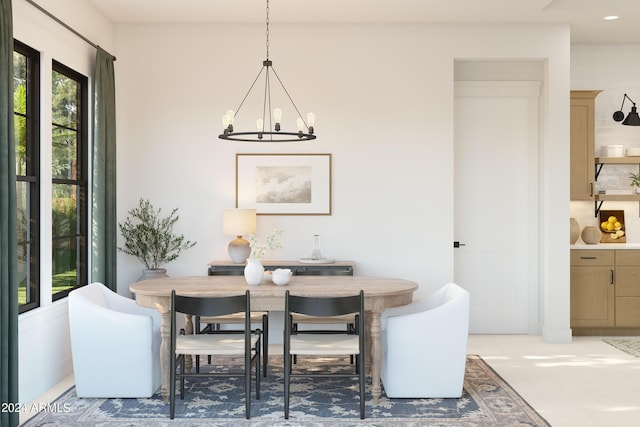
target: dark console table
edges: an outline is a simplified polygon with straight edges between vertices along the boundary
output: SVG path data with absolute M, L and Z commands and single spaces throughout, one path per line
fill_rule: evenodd
M 350 261 L 338 261 L 331 263 L 305 263 L 298 261 L 293 261 L 265 260 L 262 263 L 266 270 L 274 270 L 278 268 L 286 268 L 291 269 L 294 275 L 303 276 L 303 275 L 312 276 L 352 276 L 354 269 L 354 262 Z M 245 264 L 237 264 L 230 261 L 213 261 L 209 263 L 208 276 L 239 276 L 244 274 L 244 270 Z

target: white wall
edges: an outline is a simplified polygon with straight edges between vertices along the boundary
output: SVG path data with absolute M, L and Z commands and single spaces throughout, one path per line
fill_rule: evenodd
M 95 49 L 24 1 L 13 1 L 14 38 L 41 52 L 41 135 L 42 139 L 41 156 L 41 235 L 42 239 L 40 259 L 41 289 L 41 307 L 19 316 L 19 385 L 20 401 L 24 403 L 31 401 L 72 372 L 68 325 L 68 313 L 66 299 L 52 303 L 51 298 L 51 244 L 51 213 L 47 207 L 51 205 L 51 99 L 51 63 L 54 59 L 87 76 L 91 85 L 95 60 Z M 45 6 L 53 13 L 82 34 L 108 51 L 113 49 L 113 26 L 85 2 L 63 0 Z
M 120 25 L 116 28 L 118 125 L 118 210 L 121 221 L 141 196 L 166 210 L 179 206 L 181 217 L 177 230 L 199 243 L 168 266 L 170 275 L 205 275 L 208 261 L 227 258 L 226 247 L 230 237 L 221 235 L 222 209 L 235 206 L 235 153 L 333 153 L 333 216 L 259 216 L 258 231 L 265 235 L 277 226 L 285 229 L 284 248 L 267 256 L 272 259 L 297 259 L 310 253 L 313 234 L 321 234 L 323 255 L 357 262 L 356 274 L 401 277 L 419 282 L 423 294 L 453 279 L 453 100 L 454 62 L 459 59 L 540 61 L 544 64 L 541 163 L 541 314 L 546 341 L 570 341 L 568 249 L 564 237 L 568 232 L 566 222 L 556 218 L 568 218 L 568 137 L 569 35 L 567 26 L 514 26 L 324 25 L 279 25 L 271 29 L 271 59 L 301 111 L 315 111 L 318 140 L 307 144 L 265 144 L 224 142 L 218 139 L 223 112 L 237 106 L 264 59 L 264 27 L 249 25 L 187 26 L 183 25 Z M 131 257 L 119 256 L 119 291 L 124 292 L 140 275 L 141 265 Z M 247 113 L 246 126 L 253 129 L 257 112 Z
M 640 128 L 622 125 L 612 119 L 613 113 L 619 110 L 625 93 L 637 103 L 640 103 L 640 80 L 635 72 L 640 66 L 640 45 L 573 45 L 571 52 L 571 89 L 592 90 L 602 90 L 595 100 L 595 134 L 596 156 L 600 154 L 600 147 L 604 145 L 620 144 L 626 147 L 640 147 Z M 624 210 L 627 243 L 640 243 L 640 207 L 637 202 L 605 202 L 601 209 L 610 210 Z M 629 189 L 628 172 L 638 173 L 638 166 L 620 166 L 604 165 L 595 189 Z M 594 202 L 575 202 L 571 203 L 571 216 L 576 218 L 581 227 L 599 224 L 598 220 L 594 215 Z M 624 113 L 629 114 L 632 104 L 627 100 L 624 105 Z M 577 243 L 582 243 L 581 238 Z

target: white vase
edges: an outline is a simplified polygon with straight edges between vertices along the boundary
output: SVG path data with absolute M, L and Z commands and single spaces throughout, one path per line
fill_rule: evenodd
M 244 269 L 244 274 L 246 282 L 250 285 L 259 285 L 262 281 L 264 277 L 264 268 L 262 264 L 260 259 L 248 258 L 247 263 Z

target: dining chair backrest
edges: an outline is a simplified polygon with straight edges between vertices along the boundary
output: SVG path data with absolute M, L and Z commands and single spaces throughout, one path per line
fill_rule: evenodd
M 287 290 L 285 302 L 288 304 L 288 312 L 324 317 L 327 316 L 337 316 L 354 313 L 359 313 L 361 310 L 361 304 L 363 304 L 363 300 L 360 295 L 349 296 L 345 297 L 310 297 L 291 295 Z

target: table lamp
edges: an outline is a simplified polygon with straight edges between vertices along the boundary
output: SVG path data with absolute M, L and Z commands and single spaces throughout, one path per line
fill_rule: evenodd
M 249 242 L 241 236 L 256 230 L 256 209 L 224 209 L 223 214 L 223 233 L 226 235 L 238 236 L 230 242 L 228 246 L 228 252 L 230 257 L 234 263 L 244 263 L 251 253 L 251 248 Z

